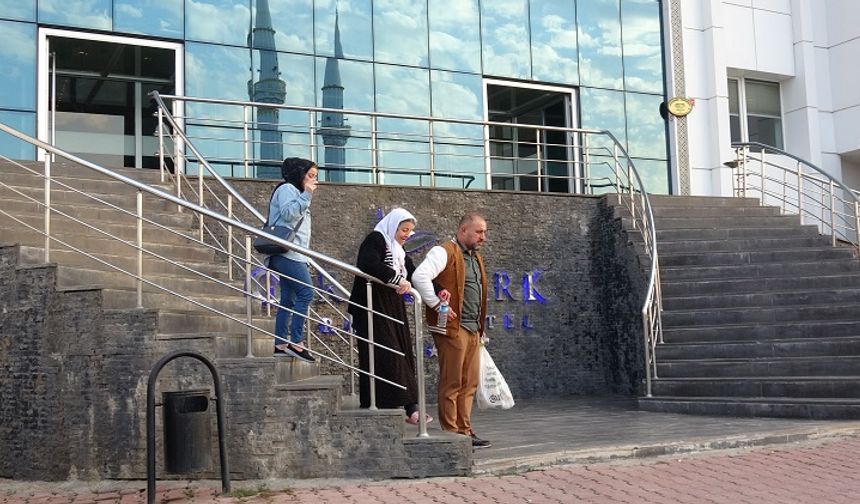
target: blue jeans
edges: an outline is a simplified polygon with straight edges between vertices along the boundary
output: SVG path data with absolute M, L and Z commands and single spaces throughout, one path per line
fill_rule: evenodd
M 311 280 L 307 264 L 276 255 L 270 257 L 269 268 L 290 278 L 280 277 L 280 305 L 287 309 L 278 309 L 276 317 L 275 334 L 282 338 L 286 338 L 293 343 L 300 343 L 304 338 L 304 326 L 310 302 L 315 294 L 310 286 Z M 283 339 L 275 339 L 274 344 L 278 345 L 286 343 Z M 292 279 L 294 279 L 309 285 L 303 285 Z M 289 336 L 287 337 L 287 328 L 289 328 Z M 295 314 L 287 310 L 294 310 Z

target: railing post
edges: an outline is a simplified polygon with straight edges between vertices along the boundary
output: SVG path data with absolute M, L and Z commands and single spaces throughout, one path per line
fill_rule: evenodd
M 742 167 L 740 171 L 741 177 L 742 197 L 745 198 L 747 197 L 746 188 L 747 190 L 747 166 L 749 159 L 749 149 L 746 145 L 743 149 L 742 163 Z
M 589 133 L 583 133 L 583 171 L 582 175 L 583 179 L 583 193 L 588 194 L 593 194 L 594 192 L 593 187 L 590 182 L 590 160 Z
M 227 240 L 228 262 L 228 279 L 232 281 L 234 279 L 233 274 L 233 259 L 234 255 L 233 238 L 233 225 L 227 225 Z M 233 211 L 233 199 L 232 195 L 228 193 L 227 198 L 227 205 L 228 217 L 232 219 L 234 218 Z M 249 292 L 251 290 L 250 283 L 248 287 Z
M 278 302 L 271 293 L 272 290 L 271 275 L 268 271 L 265 272 L 266 284 L 266 297 L 267 301 L 266 306 L 267 312 L 267 316 L 272 316 L 272 311 L 271 307 L 272 301 Z
M 377 410 L 376 401 L 375 374 L 375 353 L 373 323 L 374 318 L 373 313 L 372 286 L 372 282 L 368 280 L 366 284 L 367 306 L 367 327 L 368 331 L 367 340 L 368 347 L 369 385 L 370 401 L 369 410 Z
M 44 184 L 44 206 L 45 204 L 44 217 L 45 247 L 44 257 L 46 263 L 50 262 L 50 252 L 51 244 L 50 242 L 51 230 L 51 161 L 52 153 L 45 151 L 44 172 L 45 177 Z
M 160 182 L 165 183 L 165 169 L 164 146 L 164 132 L 163 111 L 160 105 L 157 110 L 158 124 L 159 153 L 159 160 Z
M 243 146 L 244 144 L 243 152 L 244 178 L 250 178 L 250 172 L 249 163 L 250 155 L 250 134 L 249 130 L 250 114 L 250 106 L 246 105 L 243 105 Z
M 832 238 L 831 239 L 832 246 L 836 246 L 837 239 L 836 234 L 837 232 L 835 228 L 835 213 L 834 209 L 835 205 L 834 182 L 831 178 L 829 186 L 830 205 L 830 225 Z
M 632 221 L 634 228 L 638 229 L 639 227 L 636 220 L 636 209 L 634 197 L 633 181 L 632 176 L 632 168 L 631 161 L 628 157 L 626 165 L 627 171 L 626 175 L 627 177 L 628 190 L 630 199 L 630 209 Z
M 765 185 L 766 181 L 765 176 L 765 150 L 763 147 L 761 151 L 760 164 L 760 203 L 763 207 L 765 204 Z
M 351 314 L 347 314 L 347 318 L 349 325 L 349 343 L 348 347 L 349 357 L 349 362 L 350 366 L 355 367 L 355 339 L 353 333 L 353 318 Z M 356 373 L 350 369 L 349 375 L 350 377 L 350 396 L 356 396 L 355 387 L 355 379 Z
M 854 202 L 855 230 L 855 236 L 856 240 L 855 251 L 860 256 L 860 204 L 856 201 Z
M 245 280 L 246 290 L 245 294 L 246 304 L 246 317 L 247 321 L 246 342 L 247 349 L 246 354 L 246 358 L 254 358 L 253 349 L 252 306 L 251 285 L 252 281 L 251 266 L 251 236 L 247 234 L 245 236 Z
M 316 115 L 315 111 L 309 111 L 308 115 L 309 125 L 309 159 L 316 164 L 317 160 L 317 141 Z
M 413 298 L 414 321 L 415 327 L 415 350 L 418 396 L 419 426 L 419 430 L 418 437 L 429 437 L 427 431 L 426 414 L 425 378 L 424 361 L 422 307 L 423 303 L 419 293 L 415 289 L 411 289 L 411 294 Z
M 377 118 L 374 114 L 371 118 L 371 184 L 379 184 L 379 176 L 378 141 Z
M 197 176 L 198 184 L 198 202 L 199 206 L 204 207 L 204 195 L 203 193 L 204 189 L 203 176 L 204 166 L 202 160 L 198 160 L 198 178 Z M 204 240 L 204 221 L 202 215 L 198 215 L 198 228 L 199 238 L 202 243 Z
M 428 121 L 429 145 L 430 167 L 430 179 L 431 187 L 436 187 L 436 177 L 435 154 L 434 129 L 434 124 L 432 119 Z
M 615 177 L 615 183 L 617 200 L 619 205 L 622 203 L 622 199 L 621 194 L 622 194 L 621 179 L 619 172 L 619 166 L 618 145 L 613 142 L 613 170 Z
M 803 190 L 802 192 L 803 180 L 802 166 L 799 160 L 797 163 L 797 191 L 798 203 L 797 202 L 798 209 L 798 213 L 800 218 L 801 226 L 803 223 Z
M 143 194 L 141 190 L 138 190 L 136 196 L 137 224 L 136 242 L 137 246 L 137 290 L 137 308 L 142 308 L 143 304 L 142 300 L 143 294 L 142 292 L 143 280 Z
M 650 326 L 648 314 L 648 309 L 643 311 L 642 316 L 643 327 L 646 328 L 644 332 L 644 347 L 645 361 L 646 397 L 652 397 L 652 377 L 651 370 L 652 362 L 651 341 Z
M 542 157 L 543 153 L 541 147 L 541 129 L 535 129 L 536 155 L 536 159 L 537 191 L 540 192 L 542 191 L 542 172 L 545 170 L 542 170 L 543 161 Z

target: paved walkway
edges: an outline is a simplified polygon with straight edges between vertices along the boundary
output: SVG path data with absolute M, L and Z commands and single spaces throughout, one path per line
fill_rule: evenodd
M 379 482 L 299 482 L 286 488 L 236 484 L 232 496 L 217 496 L 210 482 L 185 486 L 177 482 L 160 484 L 156 503 L 200 502 L 225 503 L 340 504 L 522 503 L 667 504 L 855 504 L 860 502 L 860 456 L 860 437 L 853 436 L 744 451 L 712 452 L 678 458 L 657 458 L 585 465 L 567 465 L 518 475 Z M 137 503 L 146 502 L 142 487 L 96 492 L 55 488 L 45 484 L 0 483 L 0 503 L 23 503 L 27 504 L 105 502 Z

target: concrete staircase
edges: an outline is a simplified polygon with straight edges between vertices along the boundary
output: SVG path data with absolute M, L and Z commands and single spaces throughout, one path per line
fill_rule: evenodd
M 226 266 L 212 250 L 192 240 L 196 227 L 192 216 L 157 198 L 144 196 L 144 215 L 155 223 L 144 225 L 144 246 L 167 258 L 225 282 L 222 286 L 160 259 L 147 257 L 144 262 L 145 278 L 187 297 L 187 301 L 144 284 L 143 309 L 137 308 L 135 279 L 108 266 L 104 262 L 135 272 L 135 248 L 58 214 L 52 217 L 52 234 L 67 244 L 52 242 L 49 265 L 45 263 L 44 237 L 24 224 L 43 229 L 43 207 L 24 199 L 22 193 L 41 199 L 44 179 L 9 163 L 0 163 L 0 180 L 14 188 L 0 187 L 0 208 L 14 218 L 0 215 L 0 264 L 7 269 L 0 282 L 0 346 L 10 364 L 33 363 L 31 373 L 41 373 L 41 367 L 63 369 L 65 378 L 58 378 L 43 400 L 53 404 L 69 395 L 87 398 L 68 407 L 74 410 L 110 411 L 105 419 L 94 414 L 92 429 L 70 434 L 73 425 L 47 426 L 59 432 L 37 434 L 56 438 L 57 452 L 68 452 L 67 434 L 101 454 L 79 461 L 77 453 L 67 453 L 70 462 L 47 472 L 21 473 L 14 467 L 0 469 L 0 477 L 48 479 L 83 478 L 145 478 L 144 449 L 145 382 L 151 365 L 164 353 L 180 348 L 196 350 L 215 361 L 225 384 L 231 469 L 237 477 L 256 478 L 360 476 L 365 477 L 399 477 L 466 474 L 471 466 L 471 445 L 465 437 L 419 440 L 407 436 L 401 410 L 364 411 L 342 396 L 342 376 L 320 375 L 320 366 L 286 358 L 272 358 L 272 337 L 258 331 L 253 338 L 253 359 L 244 358 L 248 349 L 244 325 L 202 308 L 194 302 L 211 306 L 238 320 L 245 320 L 245 301 L 241 293 L 242 281 L 229 281 Z M 56 185 L 51 192 L 54 208 L 133 243 L 137 231 L 134 217 Z M 51 170 L 57 180 L 133 212 L 135 207 L 135 190 L 79 166 L 56 162 Z M 25 396 L 0 406 L 0 418 L 25 422 L 25 410 L 41 399 Z M 199 383 L 208 388 L 208 381 L 186 376 L 178 370 L 163 374 L 162 382 L 185 388 Z M 0 452 L 28 457 L 29 439 L 0 441 Z M 117 170 L 129 177 L 157 186 L 158 173 L 142 170 Z M 255 324 L 272 331 L 275 318 L 264 315 L 256 302 Z M 29 313 L 43 313 L 46 325 L 21 323 Z M 71 348 L 88 363 L 72 365 L 63 348 Z M 78 253 L 75 247 L 97 256 L 97 261 Z M 42 172 L 42 164 L 26 163 L 29 168 Z M 0 383 L 15 384 L 11 375 Z M 9 388 L 2 397 L 13 397 Z
M 781 216 L 777 208 L 760 206 L 755 199 L 652 196 L 655 216 L 663 289 L 663 322 L 665 343 L 657 345 L 658 379 L 653 382 L 653 397 L 639 399 L 643 410 L 726 415 L 824 418 L 860 418 L 860 263 L 848 246 L 831 247 L 828 237 L 819 235 L 816 226 L 801 225 L 798 216 Z M 628 233 L 635 244 L 641 239 L 634 233 Z

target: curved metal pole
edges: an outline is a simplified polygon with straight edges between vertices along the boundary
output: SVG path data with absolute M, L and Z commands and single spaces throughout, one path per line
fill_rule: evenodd
M 418 437 L 430 437 L 427 432 L 426 411 L 425 378 L 423 346 L 422 299 L 417 290 L 413 288 L 409 291 L 413 299 L 413 303 L 415 326 L 415 351 L 418 397 L 419 425 Z
M 223 397 L 221 389 L 220 378 L 214 365 L 204 356 L 196 352 L 188 350 L 179 350 L 167 354 L 157 361 L 150 372 L 147 387 L 147 416 L 146 420 L 147 442 L 147 504 L 153 504 L 155 500 L 156 455 L 155 450 L 155 388 L 157 377 L 163 367 L 172 360 L 181 357 L 191 357 L 203 362 L 209 370 L 213 378 L 216 400 L 216 407 L 222 489 L 223 494 L 230 492 L 230 484 L 225 435 L 225 426 L 222 401 Z

